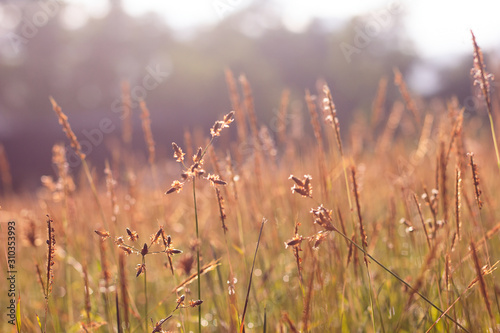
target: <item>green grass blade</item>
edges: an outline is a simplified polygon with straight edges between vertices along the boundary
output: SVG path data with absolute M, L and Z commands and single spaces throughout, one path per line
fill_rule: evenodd
M 251 288 L 253 274 L 255 263 L 256 258 L 259 246 L 262 233 L 263 227 L 267 220 L 264 217 L 261 224 L 261 226 L 254 256 L 251 270 L 249 280 L 245 302 L 244 309 L 242 314 L 242 318 L 240 326 L 240 333 L 244 332 L 244 321 L 248 304 L 249 296 Z
M 19 295 L 18 301 L 16 307 L 16 324 L 17 332 L 20 333 L 21 331 L 21 308 L 20 306 L 21 298 Z

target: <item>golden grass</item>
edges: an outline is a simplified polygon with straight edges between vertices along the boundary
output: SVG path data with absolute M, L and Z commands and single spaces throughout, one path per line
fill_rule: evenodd
M 313 132 L 297 142 L 287 121 L 297 113 L 287 112 L 292 96 L 286 91 L 275 99 L 278 108 L 277 127 L 259 125 L 249 81 L 242 75 L 238 85 L 230 69 L 225 71 L 234 112 L 229 112 L 205 131 L 208 144 L 192 151 L 192 133 L 186 132 L 183 147 L 172 142 L 173 156 L 157 156 L 151 129 L 152 116 L 142 102 L 143 129 L 148 150 L 134 155 L 145 163 L 143 168 L 127 164 L 130 160 L 119 156 L 106 163 L 105 172 L 84 166 L 81 174 L 67 167 L 63 145 L 54 146 L 55 178 L 43 177 L 44 186 L 35 194 L 22 194 L 2 201 L 2 209 L 14 213 L 19 222 L 19 258 L 23 332 L 41 332 L 36 317 L 46 310 L 42 332 L 116 331 L 123 332 L 201 331 L 206 332 L 263 331 L 276 332 L 333 332 L 454 331 L 499 330 L 500 315 L 498 276 L 495 268 L 500 256 L 500 195 L 497 170 L 487 136 L 468 125 L 476 118 L 466 118 L 457 101 L 450 101 L 447 109 L 433 109 L 423 101 L 420 110 L 403 111 L 416 105 L 398 71 L 396 79 L 403 101 L 396 100 L 386 114 L 384 101 L 389 80 L 381 79 L 372 109 L 375 114 L 360 114 L 346 130 L 355 125 L 363 149 L 353 154 L 352 143 L 341 136 L 338 115 L 330 89 L 324 84 L 319 97 L 307 92 L 302 114 L 310 115 Z M 86 159 L 62 109 L 52 99 L 53 108 L 73 148 L 85 163 Z M 177 180 L 172 179 L 172 170 L 164 168 L 166 160 L 176 160 L 181 171 Z M 40 247 L 42 230 L 49 230 L 48 259 Z M 212 145 L 220 135 L 239 139 L 225 146 Z M 149 168 L 160 183 L 150 187 L 142 180 L 150 178 Z M 421 117 L 421 126 L 408 132 L 402 129 Z M 253 150 L 241 150 L 241 144 L 251 142 Z M 167 193 L 158 200 L 158 186 Z M 259 221 L 268 219 L 264 232 Z M 53 221 L 44 225 L 47 212 Z M 43 293 L 35 282 L 40 279 Z M 311 128 L 303 119 L 301 126 Z

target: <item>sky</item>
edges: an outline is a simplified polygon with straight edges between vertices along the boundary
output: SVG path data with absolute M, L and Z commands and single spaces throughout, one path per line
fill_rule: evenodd
M 442 60 L 451 55 L 470 53 L 472 48 L 471 44 L 470 29 L 474 31 L 480 45 L 485 49 L 493 48 L 500 52 L 500 1 L 490 0 L 421 0 L 417 1 L 401 0 L 397 1 L 379 0 L 353 0 L 347 1 L 329 0 L 263 0 L 268 3 L 272 2 L 282 15 L 282 21 L 289 30 L 300 32 L 315 17 L 331 21 L 347 20 L 356 15 L 367 15 L 377 22 L 377 18 L 386 17 L 390 21 L 392 15 L 404 15 L 404 27 L 416 44 L 417 50 L 422 57 L 430 59 L 434 58 Z M 123 0 L 125 10 L 132 15 L 139 16 L 151 11 L 163 16 L 172 27 L 181 31 L 188 30 L 196 26 L 215 24 L 231 13 L 243 9 L 255 0 L 194 0 L 172 1 L 148 0 Z M 81 13 L 83 7 L 91 17 L 105 14 L 107 2 L 100 0 L 68 0 L 68 2 L 76 5 L 75 10 Z M 77 26 L 79 21 L 72 16 L 69 22 Z

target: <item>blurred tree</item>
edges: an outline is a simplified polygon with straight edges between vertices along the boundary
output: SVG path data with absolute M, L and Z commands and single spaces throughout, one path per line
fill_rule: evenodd
M 392 75 L 392 67 L 399 67 L 404 74 L 416 59 L 401 26 L 401 17 L 397 15 L 386 18 L 390 23 L 380 25 L 376 33 L 370 30 L 376 22 L 373 16 L 357 17 L 343 25 L 315 19 L 301 32 L 293 32 L 285 28 L 280 11 L 268 7 L 265 2 L 256 2 L 242 10 L 233 12 L 214 26 L 198 28 L 197 33 L 188 38 L 181 38 L 158 16 L 153 13 L 137 18 L 129 17 L 122 9 L 119 1 L 113 1 L 107 17 L 90 19 L 82 28 L 66 29 L 61 22 L 69 14 L 64 3 L 24 46 L 14 58 L 5 56 L 8 52 L 0 52 L 0 112 L 16 116 L 23 115 L 46 117 L 48 126 L 41 119 L 37 123 L 43 130 L 34 133 L 30 126 L 30 140 L 40 140 L 39 151 L 49 166 L 50 146 L 55 140 L 63 138 L 51 111 L 48 95 L 54 96 L 70 116 L 76 133 L 96 126 L 101 118 L 108 117 L 119 127 L 120 123 L 116 110 L 120 100 L 120 80 L 129 80 L 135 103 L 141 97 L 145 98 L 151 111 L 154 135 L 158 142 L 167 142 L 180 138 L 184 127 L 200 126 L 205 129 L 219 116 L 231 108 L 224 78 L 224 68 L 229 66 L 237 75 L 245 72 L 252 86 L 259 120 L 268 123 L 278 105 L 282 89 L 290 88 L 293 100 L 303 101 L 305 88 L 316 91 L 316 81 L 320 78 L 329 83 L 342 121 L 346 122 L 354 109 L 370 110 L 379 78 L 384 75 Z M 161 81 L 154 88 L 146 89 L 143 83 L 153 69 L 162 73 Z M 23 128 L 9 136 L 9 145 L 27 145 Z M 29 2 L 22 7 L 24 17 L 32 17 L 32 13 L 40 10 L 38 2 Z M 356 48 L 355 52 L 346 57 L 345 43 Z M 25 157 L 18 156 L 14 162 L 28 164 Z M 22 34 L 22 19 L 14 32 Z M 138 113 L 134 121 L 139 129 Z M 389 90 L 388 104 L 394 91 Z M 142 144 L 141 136 L 136 136 L 138 142 Z M 4 42 L 0 47 L 8 47 Z

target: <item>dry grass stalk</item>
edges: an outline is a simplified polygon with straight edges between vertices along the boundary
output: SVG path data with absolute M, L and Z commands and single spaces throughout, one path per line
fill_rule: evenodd
M 426 224 L 423 217 L 420 205 L 417 198 L 415 194 L 413 194 L 413 198 L 419 214 L 420 219 L 425 235 L 428 247 L 430 251 L 432 246 L 431 247 L 430 237 L 427 230 Z
M 42 291 L 45 297 L 45 284 L 43 280 L 42 273 L 40 267 L 38 263 L 36 263 L 35 266 L 37 275 L 37 279 L 41 287 Z
M 253 258 L 251 269 L 250 271 L 248 284 L 244 307 L 242 312 L 241 321 L 239 332 L 244 333 L 245 331 L 245 318 L 247 311 L 250 293 L 253 279 L 253 274 L 255 266 L 256 259 L 260 243 L 263 229 L 264 226 L 267 221 L 264 217 L 262 220 L 260 229 L 257 241 L 256 247 Z
M 339 150 L 343 159 L 344 155 L 340 131 L 340 126 L 335 105 L 332 97 L 331 92 L 328 86 L 324 84 L 323 89 L 323 93 L 325 94 L 325 98 L 323 100 L 323 108 L 325 116 L 325 121 L 331 125 L 334 130 Z
M 209 155 L 211 163 L 214 169 L 215 173 L 215 174 L 219 175 L 223 175 L 222 174 L 219 161 L 216 154 L 215 149 L 212 147 L 211 146 L 208 150 Z
M 424 185 L 424 194 L 422 195 L 422 199 L 424 199 L 431 212 L 433 219 L 434 225 L 438 224 L 437 223 L 437 214 L 438 198 L 438 194 L 439 192 L 435 189 L 431 190 L 431 194 L 430 196 L 427 189 Z
M 105 227 L 107 227 L 107 222 L 100 202 L 98 193 L 94 183 L 93 178 L 88 165 L 85 160 L 86 155 L 82 152 L 82 148 L 70 126 L 67 116 L 63 113 L 60 107 L 52 97 L 49 98 L 51 102 L 54 110 L 58 117 L 59 122 L 62 126 L 63 130 L 70 141 L 70 143 L 75 152 L 80 158 L 83 167 L 84 173 L 90 186 L 93 195 L 99 210 L 102 221 Z
M 295 225 L 294 230 L 294 237 L 291 239 L 285 242 L 285 248 L 292 247 L 293 249 L 294 256 L 296 260 L 296 262 L 298 273 L 299 280 L 301 284 L 303 283 L 302 270 L 302 260 L 300 256 L 300 252 L 302 251 L 301 246 L 302 242 L 305 238 L 300 235 L 298 231 L 298 226 L 299 228 L 300 224 L 298 221 Z
M 56 242 L 55 237 L 55 231 L 53 225 L 53 220 L 47 214 L 47 234 L 48 232 L 47 241 L 47 247 L 48 247 L 47 251 L 46 274 L 46 282 L 45 291 L 44 295 L 48 303 L 48 298 L 51 292 L 54 279 L 53 266 L 55 264 L 54 260 L 55 252 L 55 246 Z
M 304 299 L 304 306 L 302 320 L 302 328 L 304 332 L 308 332 L 309 330 L 309 324 L 311 308 L 313 291 L 314 278 L 315 276 L 317 264 L 317 260 L 313 255 L 312 268 L 310 275 L 309 282 L 307 288 L 307 293 Z
M 381 119 L 384 112 L 384 106 L 386 98 L 388 80 L 385 76 L 380 78 L 378 85 L 377 94 L 372 106 L 372 120 L 371 118 L 372 127 L 376 127 L 379 123 Z
M 213 146 L 208 149 L 208 150 L 211 163 L 214 169 L 216 175 L 222 175 L 222 172 L 220 163 L 214 148 L 213 149 Z M 224 192 L 224 196 L 227 197 L 229 196 L 227 187 L 225 186 L 223 188 Z M 224 185 L 228 184 L 224 181 Z M 221 197 L 222 199 L 222 194 Z
M 234 172 L 233 163 L 230 153 L 228 151 L 228 153 L 226 157 L 226 168 L 227 174 L 230 180 L 231 187 L 233 190 L 234 196 L 234 200 L 238 200 L 238 193 L 237 189 L 236 182 L 239 178 L 239 176 Z
M 318 144 L 319 148 L 320 151 L 324 151 L 323 144 L 323 140 L 321 131 L 321 127 L 318 119 L 317 110 L 315 101 L 315 97 L 310 94 L 309 90 L 306 90 L 305 97 L 307 104 L 308 110 L 311 118 L 311 122 L 316 140 Z
M 394 83 L 398 88 L 405 102 L 406 106 L 412 114 L 417 124 L 420 125 L 421 123 L 420 115 L 417 106 L 408 89 L 401 73 L 398 68 L 394 68 Z
M 299 333 L 299 332 L 292 320 L 290 318 L 288 314 L 289 313 L 284 312 L 282 315 L 283 322 L 284 321 L 285 321 L 289 328 L 291 332 L 295 333 Z
M 286 134 L 287 117 L 288 105 L 289 105 L 290 91 L 286 89 L 282 91 L 279 108 L 277 120 L 277 132 L 279 143 L 283 144 L 288 141 Z
M 311 96 L 309 90 L 306 90 L 306 94 L 305 97 L 310 115 L 311 119 L 311 122 L 316 140 L 318 145 L 318 162 L 323 195 L 328 201 L 327 179 L 326 162 L 325 151 L 323 143 L 322 133 L 320 123 L 318 119 L 317 108 L 316 109 L 315 97 Z
M 482 201 L 481 200 L 481 196 L 482 192 L 479 187 L 480 183 L 480 181 L 478 169 L 477 164 L 474 163 L 474 153 L 471 152 L 471 153 L 466 154 L 469 156 L 471 169 L 472 173 L 472 178 L 474 186 L 475 192 L 475 197 L 478 208 L 481 209 L 483 205 Z
M 358 255 L 358 251 L 356 251 L 356 249 L 354 245 L 357 241 L 357 237 L 355 232 L 353 232 L 351 239 L 353 243 L 351 243 L 352 247 L 352 258 L 354 270 L 354 275 L 355 273 L 356 278 L 358 278 L 359 271 L 361 270 L 359 257 Z
M 81 160 L 84 160 L 86 156 L 82 151 L 81 145 L 78 141 L 76 136 L 72 130 L 68 120 L 68 117 L 63 113 L 61 108 L 51 96 L 50 98 L 51 104 L 58 118 L 59 122 L 62 126 L 64 132 L 70 141 L 71 146 L 75 151 L 75 153 L 79 156 Z
M 140 103 L 142 126 L 144 134 L 145 141 L 147 145 L 148 149 L 148 161 L 151 166 L 153 166 L 155 161 L 155 143 L 152 132 L 151 128 L 151 124 L 150 113 L 148 109 L 144 100 L 141 100 Z
M 198 279 L 198 272 L 195 272 L 172 290 L 172 293 L 176 293 L 185 288 L 185 287 L 193 282 Z M 205 274 L 213 270 L 219 265 L 220 265 L 220 259 L 216 259 L 218 260 L 212 260 L 211 262 L 200 268 L 199 274 L 200 276 Z
M 256 183 L 259 190 L 262 188 L 262 183 L 261 160 L 262 162 L 261 145 L 259 135 L 257 119 L 254 107 L 254 104 L 251 87 L 245 75 L 241 75 L 239 79 L 241 84 L 243 88 L 244 96 L 244 100 L 245 110 L 249 118 L 250 122 L 250 127 L 252 135 L 254 156 L 254 169 L 257 182 Z
M 3 189 L 5 195 L 9 195 L 12 191 L 12 176 L 10 170 L 10 168 L 7 156 L 4 146 L 0 143 L 0 173 Z
M 258 140 L 258 131 L 257 118 L 255 112 L 254 103 L 251 86 L 247 79 L 245 75 L 240 75 L 239 80 L 242 86 L 244 95 L 244 102 L 245 110 L 249 118 L 250 122 L 250 128 L 254 139 Z
M 346 230 L 344 221 L 341 213 L 340 208 L 337 208 L 337 214 L 338 218 L 341 228 L 343 234 L 346 235 L 347 235 L 347 231 Z M 346 240 L 345 240 L 347 245 L 350 250 L 351 248 L 351 243 Z
M 128 81 L 123 81 L 121 85 L 122 110 L 122 139 L 125 144 L 130 144 L 132 140 L 132 108 L 130 92 L 130 85 Z
M 483 273 L 481 266 L 479 262 L 479 259 L 477 255 L 475 246 L 473 241 L 471 240 L 470 244 L 474 265 L 476 270 L 477 276 L 480 286 L 481 293 L 487 309 L 489 315 L 492 321 L 494 320 L 494 317 L 492 312 L 488 294 L 486 287 L 486 284 L 484 280 Z
M 100 288 L 100 293 L 101 291 L 104 304 L 104 310 L 106 319 L 111 330 L 110 302 L 108 298 L 108 294 L 110 290 L 111 278 L 111 273 L 109 269 L 109 265 L 107 257 L 107 253 L 105 241 L 105 237 L 100 237 L 102 238 L 98 240 L 99 244 L 100 262 L 102 276 L 103 288 Z
M 191 156 L 194 154 L 193 149 L 193 143 L 191 133 L 186 128 L 184 131 L 184 145 L 186 148 L 186 154 L 187 156 Z
M 377 150 L 380 152 L 386 152 L 390 146 L 393 141 L 393 137 L 396 130 L 400 123 L 403 113 L 404 109 L 404 105 L 399 101 L 395 101 L 388 119 L 384 130 L 379 139 L 377 145 Z
M 353 191 L 355 198 L 356 205 L 359 223 L 359 228 L 363 249 L 367 250 L 366 249 L 368 246 L 367 237 L 363 223 L 360 205 L 360 201 L 358 185 L 356 179 L 356 170 L 354 166 L 351 166 L 351 174 L 353 187 Z M 365 261 L 367 260 L 365 257 Z
M 240 98 L 237 85 L 233 73 L 230 69 L 226 68 L 225 71 L 225 75 L 227 86 L 228 86 L 232 109 L 236 111 L 235 116 L 237 120 L 237 131 L 240 144 L 241 143 L 247 141 L 247 127 L 245 118 L 245 114 L 242 109 Z
M 419 142 L 417 149 L 412 156 L 412 162 L 417 165 L 419 164 L 429 151 L 429 145 L 432 132 L 432 128 L 434 117 L 432 114 L 426 114 L 420 137 Z
M 353 257 L 353 255 L 357 255 L 356 254 L 354 251 L 354 245 L 353 245 L 356 241 L 355 233 L 352 234 L 351 241 L 353 242 L 348 242 L 349 247 L 348 248 L 348 254 L 346 263 L 346 267 L 348 267 Z
M 104 172 L 106 176 L 106 182 L 107 194 L 110 199 L 111 207 L 111 220 L 116 227 L 117 221 L 117 216 L 119 212 L 119 206 L 118 204 L 115 190 L 116 186 L 116 182 L 114 178 L 113 177 L 112 171 L 108 161 L 106 159 L 105 164 L 105 168 Z
M 450 252 L 448 252 L 445 257 L 445 279 L 444 277 L 445 285 L 445 289 L 448 293 L 450 291 L 451 279 L 452 278 L 451 273 L 451 257 Z
M 461 130 L 462 126 L 463 118 L 463 112 L 461 112 L 459 116 L 457 116 L 456 120 L 455 120 L 451 134 L 450 140 L 446 154 L 446 163 L 448 163 L 450 154 L 454 143 Z
M 122 305 L 124 316 L 124 325 L 127 330 L 130 326 L 129 315 L 129 309 L 128 288 L 128 284 L 127 277 L 125 271 L 126 271 L 125 264 L 125 258 L 126 254 L 124 252 L 120 252 L 119 255 L 119 266 L 118 264 L 119 276 L 120 290 Z M 119 323 L 120 327 L 123 324 Z
M 273 163 L 273 165 L 276 165 L 276 161 L 277 151 L 275 142 L 272 135 L 271 134 L 268 127 L 264 125 L 262 125 L 259 132 L 259 137 L 261 141 L 262 150 L 266 153 L 267 157 L 265 158 L 269 158 Z
M 462 238 L 461 237 L 460 233 L 461 227 L 461 194 L 462 184 L 461 171 L 459 166 L 457 164 L 456 168 L 455 189 L 455 211 L 456 229 L 458 239 Z
M 30 246 L 34 248 L 38 247 L 40 245 L 41 241 L 38 237 L 36 231 L 36 225 L 34 220 L 33 219 L 29 219 L 29 226 L 25 229 L 24 234 L 25 234 L 25 238 Z
M 104 240 L 100 239 L 99 242 L 100 257 L 101 263 L 102 278 L 104 283 L 104 293 L 108 294 L 110 285 L 111 279 L 111 273 L 109 269 L 109 264 L 107 258 L 107 254 L 106 246 Z
M 439 188 L 440 196 L 442 204 L 442 208 L 444 217 L 444 223 L 447 223 L 449 214 L 448 208 L 448 204 L 447 185 L 446 187 L 447 179 L 447 175 L 446 171 L 447 167 L 447 162 L 445 148 L 445 143 L 443 139 L 440 143 L 439 158 Z M 436 228 L 440 225 L 436 224 Z
M 87 323 L 87 325 L 91 325 L 91 315 L 90 317 L 91 312 L 90 291 L 88 273 L 88 269 L 87 264 L 85 261 L 82 269 L 84 281 L 84 305 Z
M 69 165 L 66 159 L 66 150 L 63 144 L 55 144 L 52 149 L 52 161 L 56 166 L 58 172 L 59 180 L 62 184 L 64 195 L 66 196 L 75 190 L 75 185 L 72 177 L 69 172 Z
M 450 248 L 451 253 L 452 252 L 454 251 L 456 246 L 458 242 L 458 237 L 457 232 L 454 232 L 452 236 Z
M 464 140 L 463 126 L 464 118 L 464 108 L 460 109 L 458 99 L 454 97 L 447 105 L 451 117 L 455 119 L 454 133 L 455 135 L 455 150 L 457 159 L 462 173 L 465 172 L 466 160 L 466 152 Z
M 483 56 L 482 52 L 478 45 L 476 41 L 475 36 L 471 30 L 472 37 L 474 50 L 474 58 L 473 67 L 471 71 L 474 81 L 474 85 L 479 87 L 482 94 L 486 102 L 490 124 L 493 142 L 496 155 L 497 163 L 500 172 L 500 154 L 499 149 L 497 143 L 493 117 L 492 110 L 492 106 L 490 96 L 490 81 L 494 78 L 492 74 L 486 72 Z
M 226 217 L 224 205 L 224 200 L 218 188 L 216 186 L 215 189 L 217 197 L 219 209 L 220 217 L 222 225 L 222 228 L 224 232 L 225 235 L 228 229 L 225 223 Z

